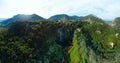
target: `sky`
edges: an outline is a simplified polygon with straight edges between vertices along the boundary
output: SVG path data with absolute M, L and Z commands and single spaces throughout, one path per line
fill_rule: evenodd
M 91 14 L 95 15 L 103 19 L 108 20 L 112 20 L 116 17 L 120 17 L 120 0 L 0 0 L 0 18 L 9 18 L 17 14 L 38 14 L 38 15 L 43 17 L 45 18 L 49 18 L 51 16 L 58 14 L 66 14 L 71 16 L 74 15 L 81 16 L 85 16 Z

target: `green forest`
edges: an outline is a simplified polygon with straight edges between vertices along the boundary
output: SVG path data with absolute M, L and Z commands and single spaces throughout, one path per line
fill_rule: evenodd
M 66 20 L 68 21 L 62 20 L 18 20 L 4 26 L 1 25 L 0 28 L 0 63 L 120 63 L 120 19 L 118 18 L 116 18 L 114 22 L 114 26 L 112 26 L 108 24 L 103 20 L 97 17 L 90 15 L 89 15 L 80 19 L 74 20 L 76 21 L 70 20 Z

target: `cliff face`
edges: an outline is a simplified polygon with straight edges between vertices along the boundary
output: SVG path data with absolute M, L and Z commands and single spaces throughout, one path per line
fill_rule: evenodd
M 70 62 L 68 63 L 99 63 L 97 61 L 97 57 L 96 59 L 97 56 L 96 57 L 94 50 L 93 52 L 93 48 L 92 50 L 89 46 L 87 46 L 86 42 L 86 38 L 82 33 L 81 31 L 76 30 L 74 34 L 73 41 L 73 45 L 68 52 L 70 55 Z
M 92 44 L 88 43 L 88 39 L 90 38 L 88 38 L 84 35 L 82 31 L 80 31 L 77 29 L 76 28 L 74 35 L 72 43 L 73 42 L 72 44 L 74 45 L 68 50 L 68 54 L 70 55 L 69 59 L 70 57 L 69 63 L 119 63 L 119 55 L 118 51 L 114 48 L 113 50 L 111 47 L 109 44 L 107 46 L 107 44 L 105 45 L 106 44 L 103 45 L 99 43 L 97 46 L 96 44 L 97 48 L 94 48 L 96 47 Z M 108 49 L 105 49 L 106 48 L 102 49 L 102 48 L 108 46 L 109 45 L 109 46 Z M 110 47 L 112 49 L 108 50 Z M 98 48 L 99 46 L 99 50 Z
M 10 51 L 10 53 L 10 54 L 9 53 L 5 53 L 5 56 L 6 54 L 7 56 L 8 54 L 10 58 L 5 57 L 3 56 L 1 57 L 1 62 L 6 62 L 2 60 L 3 59 L 9 60 L 12 59 L 10 62 L 12 63 L 16 63 L 18 62 L 23 63 L 21 62 L 29 63 L 27 62 L 32 63 L 36 62 L 45 63 L 60 63 L 62 62 L 63 54 L 63 49 L 69 47 L 67 46 L 71 45 L 72 40 L 74 31 L 74 24 L 71 22 L 61 23 L 63 22 L 53 22 L 47 21 L 49 22 L 45 21 L 47 22 L 43 21 L 40 21 L 42 22 L 16 22 L 12 23 L 7 31 L 7 32 L 4 39 L 2 40 L 7 42 L 5 43 L 8 44 L 12 44 L 17 43 L 14 46 L 17 48 L 13 49 L 15 47 L 11 46 L 7 46 L 6 44 L 6 47 L 10 47 L 10 50 L 14 51 L 13 55 Z M 22 53 L 16 52 L 14 52 L 16 51 L 21 51 L 21 52 Z M 16 57 L 17 55 L 17 58 L 12 56 L 14 55 L 15 54 Z M 18 48 L 21 47 L 22 49 L 22 52 L 21 50 L 21 49 Z M 2 50 L 1 53 L 2 54 L 4 54 Z M 21 54 L 20 56 L 16 54 Z M 21 44 L 20 46 L 18 45 Z M 28 53 L 23 53 L 26 52 Z M 23 56 L 26 55 L 25 57 Z M 5 50 L 4 48 L 3 50 Z M 22 60 L 23 59 L 25 60 Z
M 41 21 L 37 22 L 16 22 L 12 23 L 4 36 L 4 38 L 0 41 L 0 45 L 2 45 L 0 51 L 1 56 L 0 57 L 0 61 L 4 63 L 7 59 L 10 63 L 18 63 L 16 62 L 23 63 L 33 63 L 37 62 L 42 63 L 83 63 L 119 63 L 119 52 L 120 54 L 119 47 L 119 41 L 115 36 L 114 29 L 110 26 L 101 21 L 97 22 L 93 22 L 79 21 L 74 22 L 70 21 L 63 22 L 53 21 Z M 7 49 L 7 52 L 3 52 L 6 51 Z M 21 55 L 18 55 L 19 54 Z

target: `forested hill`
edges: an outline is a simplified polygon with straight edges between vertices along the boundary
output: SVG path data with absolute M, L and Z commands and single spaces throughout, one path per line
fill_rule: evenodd
M 3 25 L 7 25 L 15 21 L 16 21 L 20 20 L 18 21 L 22 20 L 33 21 L 33 20 L 36 21 L 40 20 L 38 21 L 43 20 L 53 20 L 51 21 L 56 20 L 65 20 L 63 21 L 70 20 L 75 21 L 81 19 L 83 17 L 75 16 L 71 16 L 64 14 L 59 14 L 49 17 L 51 18 L 46 19 L 36 14 L 28 15 L 22 14 L 18 14 L 10 18 L 5 20 L 1 20 L 0 24 Z
M 82 18 L 83 17 L 75 16 L 71 16 L 64 14 L 57 14 L 59 15 L 50 16 L 52 17 L 48 18 L 48 20 L 77 20 Z
M 119 38 L 120 40 L 120 17 L 116 17 L 118 18 L 115 18 L 113 22 L 113 26 L 114 26 L 117 38 Z
M 0 28 L 0 62 L 3 63 L 120 63 L 120 38 L 119 40 L 120 37 L 116 36 L 116 28 L 107 24 L 101 19 L 92 15 L 90 15 L 85 17 L 80 20 L 76 21 L 34 21 L 26 21 L 19 21 L 11 23 L 7 28 L 3 27 Z
M 13 17 L 2 21 L 1 24 L 5 25 L 13 22 L 19 20 L 35 20 L 33 21 L 38 20 L 46 20 L 42 17 L 37 15 L 38 14 L 26 15 L 22 14 L 18 14 L 14 16 Z

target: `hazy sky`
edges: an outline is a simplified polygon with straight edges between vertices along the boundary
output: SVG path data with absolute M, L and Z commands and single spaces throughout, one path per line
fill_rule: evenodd
M 120 16 L 120 0 L 0 0 L 0 18 L 8 18 L 14 16 L 12 15 L 21 14 L 31 14 L 35 13 L 45 18 L 47 18 L 53 15 L 58 14 L 64 14 L 73 15 L 84 16 L 89 14 L 93 14 L 99 17 L 104 19 L 108 19 L 110 20 Z

